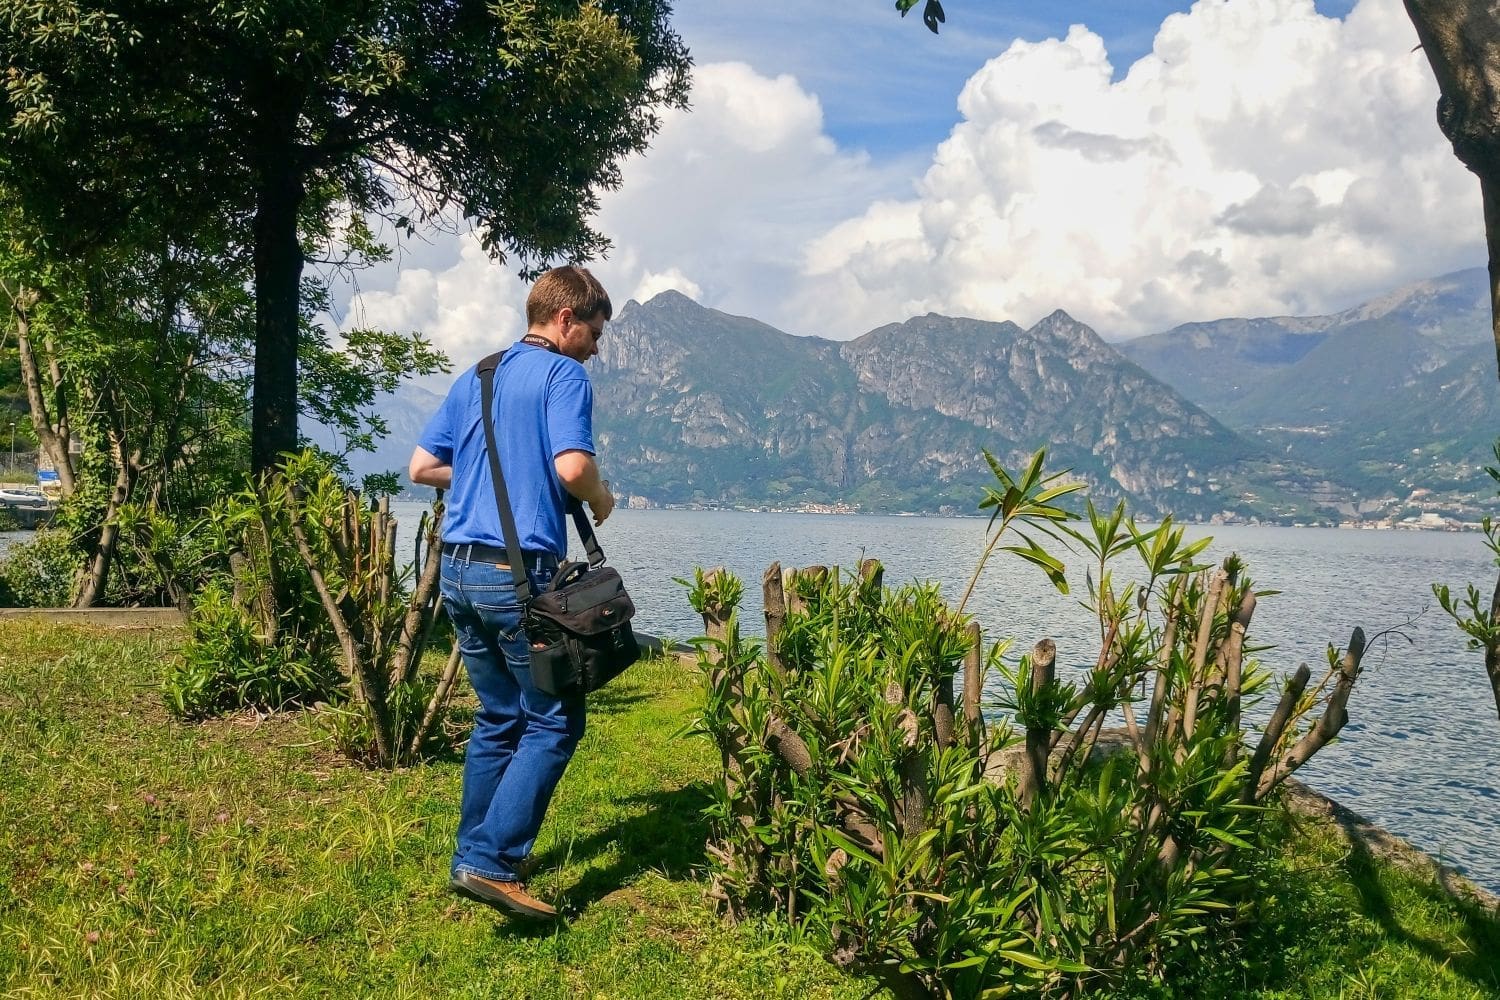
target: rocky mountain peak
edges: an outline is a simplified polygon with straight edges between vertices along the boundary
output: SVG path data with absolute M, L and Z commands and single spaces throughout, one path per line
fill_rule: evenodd
M 668 311 L 679 310 L 701 310 L 707 308 L 677 289 L 669 288 L 657 293 L 643 303 L 630 299 L 620 314 L 622 318 L 626 310 Z

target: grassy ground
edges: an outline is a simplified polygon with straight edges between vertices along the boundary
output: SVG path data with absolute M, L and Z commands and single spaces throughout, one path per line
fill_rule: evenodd
M 522 927 L 447 894 L 446 874 L 460 781 L 458 757 L 390 775 L 341 764 L 304 717 L 242 718 L 189 727 L 169 720 L 155 690 L 176 641 L 170 634 L 124 638 L 8 622 L 0 639 L 0 993 L 8 997 L 365 996 L 398 997 L 868 997 L 871 984 L 846 978 L 824 963 L 814 945 L 771 923 L 726 928 L 705 905 L 696 871 L 706 830 L 700 814 L 714 762 L 706 743 L 676 737 L 694 704 L 693 680 L 676 667 L 653 663 L 636 668 L 597 699 L 587 735 L 537 845 L 544 864 L 532 887 L 568 912 L 566 927 Z M 1312 826 L 1294 833 L 1295 854 L 1272 868 L 1270 893 L 1239 951 L 1214 950 L 1174 993 L 1179 996 L 1500 998 L 1500 932 L 1494 919 L 1453 902 L 1423 881 L 1352 853 L 1329 827 Z

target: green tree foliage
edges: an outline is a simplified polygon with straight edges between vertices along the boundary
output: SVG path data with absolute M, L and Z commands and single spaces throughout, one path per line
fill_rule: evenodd
M 922 18 L 924 25 L 934 34 L 939 33 L 939 27 L 946 19 L 942 4 L 937 0 L 924 0 L 924 6 Z M 919 0 L 896 0 L 896 8 L 903 17 L 916 6 Z
M 182 603 L 200 575 L 181 559 L 166 558 L 173 545 L 152 536 L 179 538 L 215 500 L 241 487 L 249 453 L 246 406 L 255 334 L 250 270 L 221 227 L 176 234 L 148 216 L 83 255 L 51 253 L 20 208 L 12 203 L 0 241 L 0 287 L 10 311 L 5 340 L 15 345 L 13 356 L 33 435 L 60 474 L 64 503 L 56 526 L 71 539 L 85 566 L 71 596 L 80 606 L 115 600 Z M 328 458 L 345 471 L 348 451 L 370 447 L 386 430 L 372 406 L 378 393 L 392 390 L 403 377 L 443 369 L 447 360 L 420 337 L 359 328 L 334 339 L 315 319 L 328 308 L 326 287 L 310 280 L 302 297 L 299 347 L 306 412 L 332 430 L 342 446 Z M 353 259 L 374 259 L 385 251 L 357 233 L 348 241 Z M 115 588 L 111 578 L 122 544 L 133 579 Z M 121 524 L 128 519 L 133 529 L 122 538 Z
M 15 192 L 53 246 L 79 251 L 112 240 L 142 214 L 188 233 L 215 219 L 253 270 L 255 329 L 252 467 L 264 471 L 297 445 L 297 370 L 300 282 L 308 243 L 344 216 L 381 213 L 406 230 L 460 216 L 474 223 L 486 248 L 529 269 L 556 257 L 587 257 L 608 245 L 587 221 L 600 191 L 618 184 L 620 159 L 645 147 L 663 109 L 685 104 L 689 61 L 681 40 L 670 30 L 666 0 L 567 0 L 458 4 L 419 0 L 319 3 L 79 3 L 72 0 L 15 0 L 0 5 L 0 48 L 8 68 L 8 144 L 0 159 L 0 183 Z
M 140 503 L 155 509 L 195 511 L 204 505 L 243 452 L 243 378 L 235 371 L 248 334 L 249 301 L 241 268 L 200 233 L 196 245 L 185 244 L 148 219 L 137 220 L 128 237 L 78 257 L 54 256 L 30 238 L 37 234 L 17 205 L 7 200 L 6 227 L 0 247 L 0 288 L 9 307 L 6 340 L 13 344 L 34 435 L 59 474 L 66 505 L 56 527 L 66 532 L 88 565 L 74 591 L 78 604 L 94 604 L 105 596 L 119 543 L 119 517 L 126 504 Z

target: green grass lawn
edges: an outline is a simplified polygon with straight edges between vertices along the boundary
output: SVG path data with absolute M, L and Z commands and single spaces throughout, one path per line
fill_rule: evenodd
M 770 921 L 729 928 L 703 903 L 701 811 L 717 757 L 703 740 L 677 736 L 697 697 L 691 672 L 661 662 L 637 667 L 595 699 L 588 734 L 564 782 L 537 848 L 544 864 L 531 885 L 569 915 L 564 927 L 522 926 L 449 894 L 445 879 L 459 792 L 459 757 L 388 775 L 342 763 L 304 716 L 242 717 L 194 726 L 171 721 L 156 690 L 178 640 L 171 632 L 127 637 L 5 622 L 0 633 L 0 996 L 175 997 L 197 996 L 482 997 L 869 997 L 872 984 L 844 976 L 823 961 L 815 944 Z M 1417 878 L 1354 854 L 1328 827 L 1301 828 L 1271 884 L 1274 891 L 1238 950 L 1214 948 L 1191 983 L 1152 995 L 1287 997 L 1500 997 L 1500 932 L 1495 921 Z

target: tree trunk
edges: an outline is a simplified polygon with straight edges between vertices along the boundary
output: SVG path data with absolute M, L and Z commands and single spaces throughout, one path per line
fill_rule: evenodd
M 298 237 L 298 215 L 305 193 L 300 177 L 292 164 L 268 162 L 262 166 L 254 225 L 255 245 L 256 341 L 252 412 L 251 471 L 255 477 L 278 466 L 281 454 L 297 450 L 298 443 L 297 349 L 300 312 L 300 279 L 304 260 Z
M 76 483 L 65 423 L 61 428 L 54 426 L 42 388 L 40 368 L 31 335 L 30 310 L 38 297 L 34 291 L 23 288 L 12 295 L 12 312 L 16 328 L 20 368 L 34 430 L 41 449 L 51 459 L 58 474 L 62 496 L 67 499 L 74 491 Z M 59 408 L 64 387 L 58 384 L 53 387 L 59 395 Z
M 131 456 L 126 449 L 123 431 L 117 429 L 110 432 L 112 457 L 116 465 L 116 477 L 104 514 L 99 537 L 80 580 L 73 606 L 79 608 L 93 607 L 103 598 L 119 540 L 118 514 L 121 508 L 129 499 L 134 486 L 140 455 Z M 116 417 L 116 424 L 123 427 L 123 420 Z M 112 405 L 117 401 L 107 400 L 105 405 Z
M 1435 75 L 1441 95 L 1437 107 L 1438 125 L 1451 144 L 1458 159 L 1479 178 L 1483 203 L 1492 312 L 1492 334 L 1496 347 L 1498 375 L 1500 371 L 1500 9 L 1495 4 L 1446 0 L 1405 0 L 1405 7 L 1415 27 L 1424 52 Z M 1497 708 L 1500 714 L 1500 654 L 1487 649 L 1486 664 Z M 1495 606 L 1500 607 L 1500 582 L 1497 582 Z
M 76 608 L 94 607 L 103 597 L 119 539 L 118 512 L 130 496 L 133 476 L 129 465 L 122 463 L 117 473 L 112 492 L 107 504 L 99 538 L 82 577 L 82 582 L 73 603 Z

